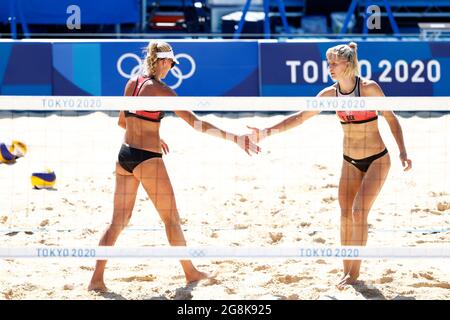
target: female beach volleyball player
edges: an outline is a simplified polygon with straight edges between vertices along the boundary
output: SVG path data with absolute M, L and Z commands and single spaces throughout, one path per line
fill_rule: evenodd
M 337 115 L 342 125 L 344 135 L 343 144 L 343 161 L 339 189 L 339 203 L 341 211 L 341 226 L 340 231 L 341 245 L 348 246 L 359 246 L 366 245 L 368 234 L 368 214 L 384 183 L 390 168 L 390 156 L 380 135 L 378 127 L 378 113 L 374 111 L 338 111 Z M 347 45 L 339 45 L 328 49 L 326 54 L 329 72 L 335 83 L 331 86 L 324 89 L 319 93 L 317 97 L 347 97 L 384 96 L 383 91 L 376 82 L 360 78 L 357 54 L 357 45 L 353 42 Z M 253 140 L 257 142 L 266 137 L 299 126 L 307 120 L 321 112 L 319 111 L 304 111 L 293 114 L 274 126 L 265 129 L 249 128 L 253 130 Z M 400 124 L 393 112 L 389 111 L 380 112 L 385 118 L 396 141 L 400 152 L 400 160 L 405 171 L 412 169 L 412 162 L 408 158 Z M 338 284 L 338 288 L 342 289 L 347 285 L 353 284 L 359 277 L 361 260 L 343 260 L 343 277 Z
M 121 111 L 119 117 L 119 125 L 125 129 L 125 140 L 120 150 L 116 167 L 116 183 L 114 199 L 114 209 L 112 221 L 100 240 L 99 246 L 113 246 L 119 235 L 129 222 L 135 202 L 138 188 L 141 183 L 157 210 L 165 226 L 166 234 L 171 246 L 185 246 L 186 242 L 181 227 L 173 190 L 162 156 L 162 152 L 167 153 L 169 148 L 159 137 L 160 122 L 164 115 L 164 111 Z M 175 92 L 162 82 L 172 67 L 178 62 L 170 45 L 164 42 L 152 42 L 148 45 L 145 61 L 146 76 L 131 80 L 125 85 L 125 96 L 176 96 Z M 219 129 L 206 121 L 202 121 L 191 111 L 177 111 L 174 113 L 195 129 L 236 143 L 249 154 L 259 152 L 260 148 L 251 141 L 248 135 L 238 136 Z M 103 277 L 106 260 L 98 260 L 88 290 L 107 291 Z M 181 263 L 187 282 L 197 281 L 206 278 L 207 274 L 197 270 L 190 260 L 182 260 Z

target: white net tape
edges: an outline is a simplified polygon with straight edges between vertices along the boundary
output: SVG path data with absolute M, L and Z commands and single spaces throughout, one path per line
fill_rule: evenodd
M 288 111 L 311 110 L 333 111 L 340 110 L 384 110 L 415 111 L 424 110 L 445 111 L 450 110 L 450 97 L 381 97 L 333 98 L 289 97 L 122 97 L 50 96 L 0 96 L 0 110 L 22 110 L 47 111 L 70 110 L 86 111 L 109 110 L 163 110 L 167 111 L 182 110 L 205 111 Z
M 117 258 L 121 259 L 128 258 L 173 258 L 177 259 L 188 258 L 202 258 L 206 259 L 225 258 L 281 258 L 304 259 L 331 258 L 342 259 L 382 259 L 386 258 L 393 259 L 441 258 L 450 259 L 450 247 L 434 248 L 421 248 L 413 247 L 407 248 L 388 247 L 384 248 L 348 246 L 344 247 L 259 247 L 255 248 L 249 247 L 165 247 L 139 248 L 101 247 L 47 247 L 25 248 L 0 248 L 0 258 L 75 258 L 104 259 Z

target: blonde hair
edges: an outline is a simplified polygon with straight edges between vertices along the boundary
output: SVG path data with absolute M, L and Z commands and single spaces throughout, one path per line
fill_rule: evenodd
M 351 42 L 346 45 L 339 45 L 332 47 L 327 50 L 326 55 L 328 59 L 332 56 L 334 56 L 339 59 L 349 62 L 347 68 L 344 73 L 344 77 L 352 77 L 359 76 L 359 65 L 357 55 L 357 45 L 355 42 Z
M 172 51 L 172 48 L 168 43 L 160 41 L 153 41 L 148 44 L 148 45 L 144 50 L 145 55 L 144 62 L 144 72 L 149 76 L 154 76 L 156 72 L 156 64 L 158 60 L 157 55 L 158 52 L 167 52 Z

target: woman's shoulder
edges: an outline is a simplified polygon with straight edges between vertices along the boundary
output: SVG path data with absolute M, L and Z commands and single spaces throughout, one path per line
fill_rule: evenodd
M 156 95 L 154 96 L 163 95 L 161 96 L 169 95 L 173 95 L 170 93 L 174 92 L 168 86 L 161 82 L 153 78 L 147 78 L 149 79 L 142 84 L 141 93 L 143 95 Z
M 373 80 L 368 79 L 360 77 L 360 83 L 361 87 L 366 88 L 376 87 L 379 86 L 377 82 Z
M 361 90 L 362 92 L 371 93 L 377 93 L 381 91 L 381 88 L 377 82 L 373 80 L 362 78 L 360 78 L 360 82 Z
M 332 85 L 328 87 L 327 87 L 320 91 L 317 95 L 317 97 L 335 97 L 336 95 L 336 87 L 337 89 L 336 83 Z

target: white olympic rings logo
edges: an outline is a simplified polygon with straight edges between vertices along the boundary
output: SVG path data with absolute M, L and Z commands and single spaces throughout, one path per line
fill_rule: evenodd
M 117 70 L 120 75 L 125 78 L 130 79 L 137 76 L 142 73 L 142 67 L 143 69 L 142 61 L 139 56 L 133 53 L 126 53 L 121 55 L 117 62 Z M 179 62 L 182 58 L 188 60 L 191 66 L 190 71 L 184 75 L 179 67 L 180 66 L 175 65 L 169 72 L 177 79 L 176 83 L 170 86 L 170 88 L 175 89 L 181 86 L 182 82 L 187 79 L 191 78 L 194 74 L 196 70 L 196 64 L 194 59 L 190 55 L 182 53 L 175 55 Z M 132 69 L 130 73 L 124 72 L 122 65 L 126 59 L 133 59 L 136 61 L 137 65 Z

